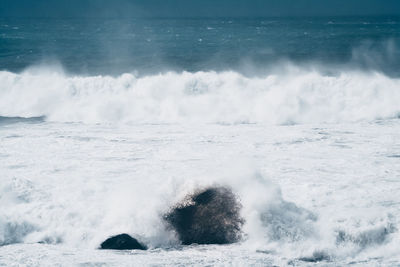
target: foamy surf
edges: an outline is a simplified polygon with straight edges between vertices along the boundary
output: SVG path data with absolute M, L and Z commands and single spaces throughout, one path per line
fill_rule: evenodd
M 238 15 L 251 12 L 276 12 L 277 2 L 265 9 L 246 1 L 222 1 L 221 5 L 210 1 L 183 1 L 177 6 L 167 1 L 165 10 L 151 1 L 126 1 L 128 5 L 109 5 L 96 8 L 85 2 L 62 4 L 62 0 L 36 8 L 23 7 L 30 1 L 3 0 L 5 17 L 0 15 L 0 266 L 322 266 L 396 266 L 400 264 L 400 200 L 400 78 L 400 20 L 396 16 L 314 17 L 218 17 L 216 12 L 237 9 Z M 152 18 L 132 18 L 129 5 L 137 3 L 160 12 L 178 11 L 188 18 Z M 352 4 L 330 9 L 330 3 L 304 7 L 304 11 L 312 12 L 324 7 L 328 13 L 341 12 L 348 8 L 360 14 L 370 9 L 378 12 L 380 7 L 365 0 L 361 9 Z M 199 11 L 205 2 L 213 3 L 206 17 L 193 18 L 183 2 Z M 287 9 L 282 0 L 283 11 L 301 13 L 299 9 Z M 395 9 L 385 3 L 381 8 L 391 12 Z M 66 18 L 68 12 L 85 15 Z M 122 12 L 112 17 L 114 6 Z M 51 6 L 64 8 L 52 11 Z
M 99 257 L 97 262 L 109 265 L 128 264 L 172 264 L 179 261 L 191 264 L 202 258 L 208 264 L 218 264 L 220 259 L 235 264 L 246 263 L 278 265 L 321 263 L 334 265 L 367 262 L 373 264 L 385 263 L 397 259 L 399 214 L 397 200 L 399 166 L 396 159 L 390 156 L 398 153 L 400 149 L 395 141 L 397 137 L 398 120 L 389 120 L 376 123 L 330 124 L 282 126 L 255 124 L 228 125 L 214 124 L 205 125 L 165 124 L 86 124 L 47 122 L 36 123 L 24 122 L 3 125 L 0 132 L 2 142 L 0 148 L 2 179 L 0 187 L 0 250 L 5 264 L 19 258 L 18 250 L 30 247 L 23 257 L 30 257 L 33 264 L 67 261 L 75 264 L 94 263 L 93 257 Z M 240 204 L 240 216 L 243 220 L 240 240 L 226 246 L 204 245 L 182 246 L 182 242 L 163 216 L 193 192 L 215 185 L 230 188 Z M 102 242 L 111 236 L 122 233 L 132 235 L 150 249 L 146 252 L 128 252 L 121 254 L 109 252 L 95 252 Z M 70 255 L 60 255 L 61 251 L 70 251 Z
M 234 71 L 220 72 L 167 72 L 156 75 L 142 76 L 126 73 L 119 76 L 76 76 L 64 74 L 60 71 L 35 70 L 18 73 L 0 71 L 0 115 L 6 117 L 46 117 L 48 121 L 99 123 L 103 122 L 144 123 L 226 123 L 230 124 L 245 123 L 286 124 L 354 122 L 396 118 L 400 115 L 400 80 L 375 72 L 349 71 L 340 71 L 333 75 L 326 75 L 315 70 L 308 70 L 297 67 L 292 67 L 281 73 L 272 73 L 254 77 L 248 77 Z

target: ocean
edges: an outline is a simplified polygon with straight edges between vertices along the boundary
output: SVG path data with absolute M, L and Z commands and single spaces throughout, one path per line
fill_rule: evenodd
M 389 16 L 354 17 L 228 18 L 79 19 L 25 18 L 0 18 L 0 266 L 177 266 L 313 266 L 399 266 L 400 188 L 400 17 Z M 178 231 L 169 225 L 165 216 L 191 194 L 208 187 L 225 187 L 236 196 L 242 222 L 239 239 L 229 244 L 183 244 Z M 99 250 L 100 245 L 106 238 L 126 232 L 147 246 L 149 250 Z M 219 220 L 210 216 L 210 222 Z

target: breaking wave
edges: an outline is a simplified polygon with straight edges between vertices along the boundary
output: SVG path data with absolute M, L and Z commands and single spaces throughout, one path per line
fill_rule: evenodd
M 92 190 L 92 195 L 81 205 L 76 205 L 57 198 L 57 194 L 52 195 L 39 190 L 27 182 L 19 179 L 13 179 L 0 186 L 0 203 L 5 208 L 0 217 L 0 246 L 17 243 L 63 243 L 70 246 L 98 248 L 101 242 L 110 236 L 126 231 L 143 241 L 143 245 L 151 249 L 176 247 L 182 244 L 221 244 L 237 242 L 239 246 L 255 249 L 262 253 L 283 253 L 296 261 L 310 262 L 327 261 L 337 258 L 344 258 L 362 253 L 364 250 L 395 245 L 398 232 L 391 218 L 372 224 L 363 225 L 358 222 L 356 226 L 339 227 L 334 221 L 329 225 L 314 212 L 284 200 L 278 187 L 259 174 L 255 174 L 243 179 L 226 180 L 227 186 L 215 186 L 213 180 L 191 183 L 164 181 L 158 181 L 149 194 L 146 185 L 140 186 L 122 185 L 130 189 L 126 192 L 110 188 L 106 194 Z M 15 212 L 15 205 L 19 205 L 24 211 Z
M 0 71 L 0 117 L 45 117 L 50 121 L 96 123 L 107 122 L 138 123 L 178 123 L 183 122 L 206 123 L 255 123 L 280 124 L 325 123 L 350 122 L 397 118 L 400 114 L 400 79 L 392 78 L 378 72 L 348 71 L 339 71 L 328 74 L 315 70 L 291 66 L 279 72 L 272 72 L 261 76 L 249 77 L 233 71 L 219 72 L 167 72 L 156 75 L 142 76 L 126 73 L 116 77 L 108 76 L 75 76 L 67 75 L 62 72 L 41 68 L 28 70 L 21 73 Z

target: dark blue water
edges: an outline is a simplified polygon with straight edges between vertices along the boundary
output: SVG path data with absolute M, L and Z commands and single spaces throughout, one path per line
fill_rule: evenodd
M 90 74 L 117 74 L 129 71 L 137 71 L 141 73 L 151 73 L 169 70 L 186 71 L 213 70 L 222 70 L 231 69 L 246 72 L 251 72 L 272 66 L 281 61 L 288 61 L 300 64 L 317 64 L 327 66 L 373 69 L 395 76 L 400 76 L 400 17 L 326 17 L 324 18 L 258 18 L 246 19 L 240 18 L 202 19 L 134 19 L 128 20 L 110 19 L 24 19 L 0 18 L 0 69 L 18 72 L 31 65 L 39 64 L 60 63 L 68 72 Z

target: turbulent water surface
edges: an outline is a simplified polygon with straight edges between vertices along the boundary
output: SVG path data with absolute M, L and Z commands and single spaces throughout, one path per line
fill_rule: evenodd
M 399 265 L 400 227 L 400 83 L 399 63 L 400 19 L 395 17 L 267 19 L 128 20 L 54 20 L 0 19 L 0 265 L 9 266 L 24 264 L 31 266 L 78 265 L 87 266 L 120 265 L 306 265 L 319 264 L 335 266 L 349 264 L 357 266 Z M 241 230 L 239 242 L 223 245 L 184 245 L 165 219 L 165 215 L 188 195 L 211 186 L 226 188 L 237 197 Z M 97 250 L 108 237 L 127 232 L 148 247 L 148 251 L 119 251 Z

